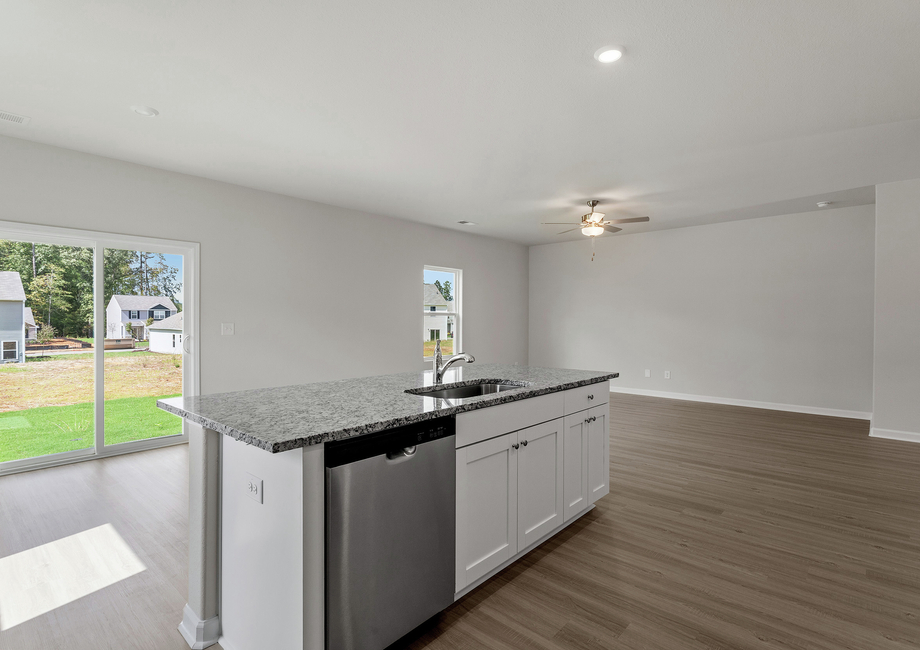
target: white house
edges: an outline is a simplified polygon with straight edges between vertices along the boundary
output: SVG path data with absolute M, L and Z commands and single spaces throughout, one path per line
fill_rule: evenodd
M 0 363 L 15 363 L 24 361 L 25 336 L 25 295 L 19 272 L 3 271 L 0 275 Z
M 143 340 L 147 338 L 147 320 L 152 317 L 155 322 L 164 320 L 177 313 L 177 308 L 171 300 L 164 296 L 139 296 L 113 295 L 106 309 L 106 338 L 124 338 L 132 336 L 136 339 Z
M 432 341 L 438 339 L 447 339 L 453 337 L 454 316 L 436 314 L 439 312 L 453 311 L 453 301 L 446 300 L 438 288 L 433 284 L 424 284 L 424 304 L 423 308 L 425 312 L 423 322 L 423 341 Z
M 181 354 L 182 350 L 183 322 L 183 313 L 179 312 L 163 320 L 153 323 L 148 327 L 149 343 L 149 350 L 152 352 Z

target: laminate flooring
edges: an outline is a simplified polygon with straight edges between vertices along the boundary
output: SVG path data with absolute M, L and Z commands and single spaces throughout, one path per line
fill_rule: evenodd
M 732 649 L 886 650 L 920 648 L 920 444 L 870 438 L 864 421 L 615 394 L 611 396 L 611 489 L 592 512 L 454 605 L 402 643 L 412 649 L 442 650 L 466 648 L 519 649 L 727 650 Z
M 21 606 L 15 619 L 4 621 L 0 611 L 0 650 L 101 650 L 105 649 L 188 650 L 188 645 L 177 630 L 188 593 L 188 446 L 177 446 L 0 477 L 0 571 L 9 579 L 11 562 L 23 564 L 18 570 L 30 576 L 30 587 L 10 601 L 10 594 L 0 594 L 8 606 Z M 20 622 L 25 614 L 42 612 L 44 604 L 59 606 Z
M 397 645 L 413 650 L 494 649 L 595 649 L 654 650 L 803 649 L 903 650 L 920 648 L 920 444 L 868 438 L 867 422 L 616 394 L 611 396 L 611 491 L 592 512 L 471 593 Z M 187 590 L 187 447 L 180 446 L 0 478 L 0 559 L 105 526 L 114 529 L 146 569 L 0 632 L 1 650 L 137 648 L 187 650 L 177 628 Z

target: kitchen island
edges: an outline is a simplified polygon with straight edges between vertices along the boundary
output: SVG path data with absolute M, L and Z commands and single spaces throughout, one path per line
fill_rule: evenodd
M 219 618 L 187 609 L 180 629 L 191 644 L 203 647 L 216 640 L 218 625 L 225 650 L 271 647 L 321 649 L 325 647 L 325 445 L 447 417 L 456 422 L 456 567 L 455 598 L 459 598 L 585 513 L 608 489 L 609 441 L 607 426 L 608 381 L 618 374 L 489 364 L 474 364 L 448 370 L 444 386 L 494 385 L 496 393 L 449 399 L 432 396 L 432 372 L 409 373 L 160 401 L 158 406 L 202 426 L 218 456 L 201 462 L 219 467 L 218 478 L 206 471 L 220 498 L 206 509 L 219 509 L 218 539 L 202 542 L 221 558 L 209 581 L 219 576 Z M 196 587 L 190 570 L 190 604 Z M 192 533 L 190 547 L 200 543 Z

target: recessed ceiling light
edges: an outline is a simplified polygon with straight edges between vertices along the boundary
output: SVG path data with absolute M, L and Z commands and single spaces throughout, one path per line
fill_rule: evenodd
M 603 63 L 611 63 L 619 60 L 624 55 L 624 48 L 620 46 L 606 46 L 597 50 L 594 55 L 595 59 Z
M 829 201 L 822 201 L 817 203 L 817 207 L 824 208 L 829 206 L 833 203 Z
M 156 109 L 146 106 L 132 106 L 132 110 L 137 114 L 146 117 L 156 117 L 159 113 Z
M 463 220 L 456 222 L 459 224 L 467 226 L 478 225 L 474 222 Z

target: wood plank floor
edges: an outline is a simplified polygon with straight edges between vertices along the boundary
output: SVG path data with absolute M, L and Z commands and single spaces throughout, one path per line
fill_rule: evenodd
M 414 649 L 488 648 L 670 650 L 784 649 L 857 650 L 920 648 L 920 444 L 868 438 L 867 422 L 625 395 L 611 395 L 611 491 L 590 514 L 463 599 L 402 644 Z
M 188 646 L 177 630 L 188 593 L 188 446 L 183 445 L 13 475 L 0 478 L 0 563 L 4 558 L 109 524 L 143 564 L 145 570 L 7 629 L 0 617 L 0 650 L 94 650 L 113 649 L 188 650 Z M 104 572 L 109 558 L 104 555 L 94 558 Z M 83 562 L 94 559 L 82 556 L 76 559 Z M 94 573 L 91 567 L 85 567 L 84 573 Z
M 920 648 L 920 445 L 868 438 L 865 422 L 623 395 L 611 395 L 611 492 L 584 518 L 476 590 L 399 645 L 417 650 L 542 648 L 652 650 L 756 648 L 870 650 Z M 0 478 L 0 558 L 110 523 L 144 564 L 146 570 L 0 633 L 0 650 L 136 648 L 187 650 L 176 628 L 187 594 L 187 448 L 182 446 Z

